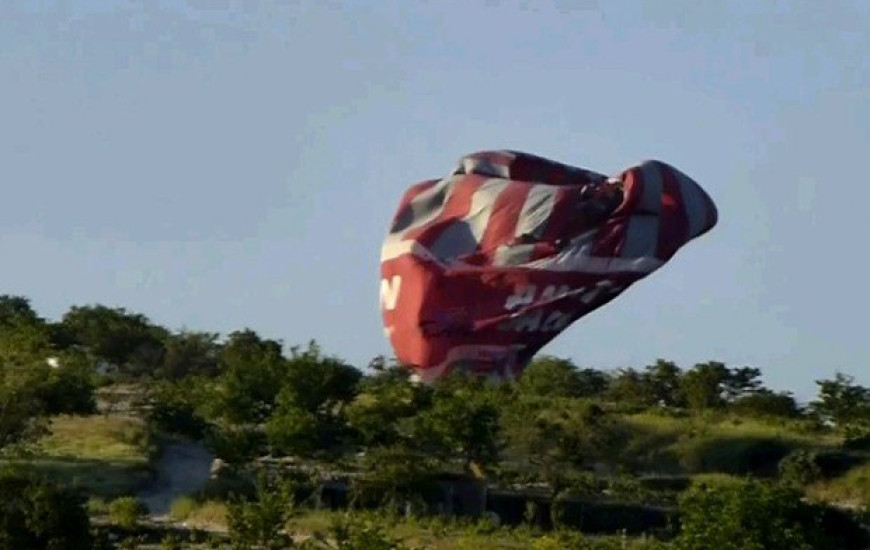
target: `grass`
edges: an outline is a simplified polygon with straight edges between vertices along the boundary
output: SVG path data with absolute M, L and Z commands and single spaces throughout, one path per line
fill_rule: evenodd
M 841 476 L 828 480 L 818 482 L 807 487 L 806 491 L 809 496 L 833 504 L 857 507 L 867 507 L 870 503 L 870 463 L 868 463 L 851 469 Z
M 679 417 L 648 413 L 638 413 L 622 417 L 624 422 L 634 434 L 630 456 L 634 456 L 650 471 L 675 474 L 720 472 L 740 475 L 748 473 L 772 474 L 779 459 L 793 449 L 820 449 L 831 448 L 841 443 L 841 437 L 834 434 L 813 432 L 807 425 L 794 421 L 738 418 L 725 415 L 704 415 L 693 417 Z
M 33 455 L 25 460 L 17 459 L 7 461 L 12 465 L 33 470 L 61 483 L 83 489 L 88 494 L 109 499 L 132 493 L 150 478 L 149 462 L 155 451 L 155 446 L 144 423 L 139 419 L 123 416 L 94 416 L 60 416 L 52 418 L 49 427 L 49 434 L 38 441 Z

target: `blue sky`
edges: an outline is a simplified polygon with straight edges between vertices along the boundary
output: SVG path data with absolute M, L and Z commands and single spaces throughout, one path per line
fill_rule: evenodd
M 418 181 L 445 174 L 463 153 L 492 148 L 516 148 L 611 174 L 646 157 L 663 159 L 689 174 L 710 192 L 720 209 L 720 226 L 681 251 L 673 261 L 603 309 L 574 324 L 544 350 L 592 367 L 642 366 L 662 356 L 685 366 L 710 359 L 762 368 L 767 384 L 807 398 L 815 394 L 814 380 L 843 370 L 868 385 L 867 288 L 870 189 L 865 157 L 870 148 L 870 3 L 835 1 L 545 1 L 404 0 L 334 1 L 10 1 L 0 2 L 0 177 L 4 192 L 0 207 L 0 292 L 27 295 L 41 314 L 57 320 L 72 304 L 98 303 L 129 308 L 171 328 L 228 332 L 246 326 L 291 345 L 315 338 L 329 351 L 363 367 L 375 354 L 390 353 L 378 312 L 378 254 L 387 225 L 404 188 Z

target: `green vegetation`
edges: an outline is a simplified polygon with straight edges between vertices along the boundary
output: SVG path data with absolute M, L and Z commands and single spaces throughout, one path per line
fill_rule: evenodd
M 764 388 L 759 369 L 711 361 L 684 368 L 664 359 L 644 367 L 612 371 L 578 367 L 568 358 L 538 357 L 517 384 L 495 384 L 456 374 L 429 386 L 412 383 L 405 368 L 380 357 L 362 370 L 326 353 L 315 343 L 290 349 L 247 328 L 225 335 L 165 329 L 139 314 L 98 305 L 75 306 L 56 323 L 40 318 L 23 297 L 3 296 L 0 303 L 0 456 L 20 487 L 0 535 L 46 549 L 59 517 L 95 519 L 69 528 L 104 548 L 141 544 L 184 548 L 194 544 L 231 548 L 624 548 L 685 550 L 705 548 L 862 548 L 867 541 L 860 528 L 870 497 L 870 392 L 843 373 L 819 382 L 818 398 L 801 407 L 790 394 Z M 175 498 L 164 524 L 154 524 L 136 495 L 150 480 L 161 442 L 180 438 L 207 447 L 223 465 L 199 491 Z M 40 527 L 25 515 L 38 507 L 48 527 Z
M 129 530 L 136 528 L 140 521 L 146 516 L 148 511 L 146 506 L 136 498 L 131 496 L 124 496 L 116 499 L 109 503 L 108 508 L 109 519 L 116 525 Z

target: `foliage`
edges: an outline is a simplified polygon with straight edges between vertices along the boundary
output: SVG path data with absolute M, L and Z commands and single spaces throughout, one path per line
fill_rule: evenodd
M 785 457 L 779 464 L 779 473 L 780 477 L 784 482 L 800 486 L 804 486 L 820 479 L 822 474 L 814 453 L 802 449 L 794 451 Z
M 260 472 L 255 483 L 255 493 L 251 499 L 241 498 L 234 499 L 228 504 L 227 513 L 228 530 L 232 548 L 236 550 L 246 550 L 259 547 L 264 550 L 285 548 L 289 542 L 289 537 L 282 531 L 294 512 L 294 487 L 285 479 L 269 479 L 264 472 Z
M 400 539 L 389 535 L 384 527 L 373 521 L 362 521 L 351 518 L 335 520 L 329 530 L 332 541 L 320 536 L 306 540 L 301 547 L 305 550 L 412 550 Z
M 85 306 L 73 306 L 63 317 L 59 326 L 63 347 L 76 346 L 84 346 L 94 355 L 117 367 L 122 374 L 129 376 L 138 376 L 150 372 L 159 361 L 163 353 L 163 343 L 168 334 L 167 330 L 151 323 L 144 315 L 132 313 L 123 308 L 112 308 L 101 305 L 89 305 Z
M 819 386 L 819 395 L 817 400 L 811 403 L 811 409 L 823 419 L 841 426 L 854 422 L 870 421 L 870 389 L 855 384 L 853 377 L 837 372 L 833 380 L 820 380 L 815 383 Z
M 155 376 L 164 380 L 177 380 L 194 376 L 215 376 L 219 370 L 219 362 L 220 346 L 218 342 L 219 335 L 215 333 L 183 331 L 167 336 L 164 343 L 164 352 L 158 367 L 155 371 Z
M 172 521 L 178 522 L 187 520 L 197 508 L 197 503 L 195 499 L 189 496 L 181 496 L 172 501 L 170 506 L 169 517 Z
M 591 369 L 579 370 L 570 360 L 549 356 L 544 356 L 533 360 L 523 373 L 518 383 L 518 390 L 523 393 L 540 396 L 557 397 L 591 397 L 600 395 L 608 388 L 609 378 L 604 372 Z
M 108 515 L 111 522 L 125 529 L 134 529 L 147 514 L 148 510 L 144 503 L 135 497 L 131 496 L 122 496 L 110 502 L 108 506 Z
M 166 433 L 186 436 L 196 439 L 202 439 L 206 434 L 209 426 L 207 421 L 200 412 L 201 407 L 201 392 L 192 392 L 189 388 L 196 387 L 202 389 L 208 387 L 206 383 L 193 377 L 189 377 L 180 382 L 161 380 L 155 382 L 148 388 L 150 406 L 147 412 L 147 419 L 155 428 Z
M 762 389 L 755 392 L 738 397 L 731 405 L 731 410 L 738 414 L 750 417 L 797 418 L 799 418 L 802 412 L 793 396 L 787 392 L 774 392 L 766 389 Z
M 498 453 L 499 421 L 500 410 L 492 398 L 482 387 L 484 382 L 459 375 L 435 383 L 431 406 L 418 412 L 412 423 L 412 440 L 415 447 L 443 459 L 453 456 L 462 457 L 467 461 L 485 465 L 495 461 Z
M 90 525 L 83 496 L 50 483 L 40 478 L 6 471 L 0 473 L 0 495 L 4 495 L 0 509 L 0 548 L 31 549 L 35 550 L 50 549 L 90 550 L 92 543 Z
M 757 481 L 734 481 L 713 486 L 697 485 L 688 490 L 680 499 L 681 529 L 674 546 L 681 550 L 706 550 L 713 547 L 719 550 L 808 550 L 838 548 L 853 548 L 857 541 L 846 541 L 825 529 L 826 514 L 822 508 L 803 502 L 799 491 L 780 485 Z
M 396 506 L 401 501 L 418 501 L 430 488 L 434 473 L 438 471 L 436 460 L 430 455 L 399 446 L 371 449 L 364 457 L 362 463 L 363 475 L 351 481 L 351 498 L 354 505 L 366 505 L 371 504 Z

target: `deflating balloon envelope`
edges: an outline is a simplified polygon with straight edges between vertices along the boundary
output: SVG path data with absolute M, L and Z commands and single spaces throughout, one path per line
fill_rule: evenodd
M 415 371 L 423 381 L 430 382 L 454 370 L 461 369 L 496 378 L 516 379 L 536 352 L 575 321 L 611 301 L 629 287 L 667 263 L 683 245 L 711 230 L 717 223 L 717 209 L 709 196 L 696 182 L 672 166 L 658 161 L 645 161 L 612 177 L 517 151 L 483 151 L 463 157 L 451 175 L 414 184 L 404 193 L 382 247 L 380 296 L 384 326 L 399 361 Z

